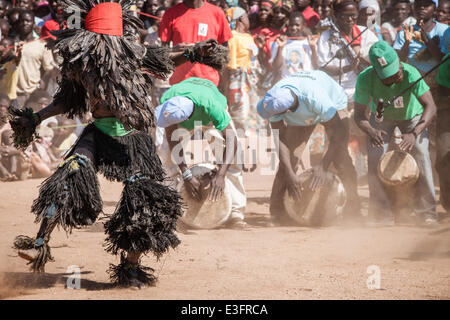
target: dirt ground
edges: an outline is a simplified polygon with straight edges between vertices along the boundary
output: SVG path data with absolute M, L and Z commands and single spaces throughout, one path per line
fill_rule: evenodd
M 186 234 L 179 234 L 182 243 L 176 250 L 172 250 L 159 261 L 150 256 L 143 258 L 144 264 L 154 268 L 159 280 L 156 286 L 140 290 L 113 288 L 106 271 L 110 263 L 117 263 L 117 258 L 105 252 L 103 246 L 105 237 L 101 221 L 86 229 L 76 230 L 69 236 L 61 230 L 53 232 L 51 244 L 55 262 L 47 264 L 46 274 L 37 275 L 29 272 L 28 268 L 11 247 L 14 237 L 20 234 L 35 236 L 37 229 L 29 209 L 38 192 L 38 187 L 42 180 L 31 180 L 22 182 L 0 183 L 0 298 L 7 299 L 450 299 L 450 219 L 438 208 L 444 219 L 438 228 L 430 229 L 407 226 L 373 227 L 350 227 L 338 226 L 323 228 L 285 227 L 268 227 L 270 189 L 273 177 L 246 174 L 245 179 L 248 197 L 246 220 L 250 226 L 249 230 L 241 231 L 225 229 L 213 230 L 193 230 Z M 122 184 L 108 182 L 102 178 L 101 185 L 105 213 L 112 213 L 122 190 Z M 81 271 L 81 290 L 66 289 L 66 282 L 71 273 L 68 266 L 77 265 Z M 369 266 L 380 271 L 380 290 L 370 290 L 366 282 L 371 275 L 367 272 Z M 366 211 L 368 191 L 366 186 L 359 189 Z

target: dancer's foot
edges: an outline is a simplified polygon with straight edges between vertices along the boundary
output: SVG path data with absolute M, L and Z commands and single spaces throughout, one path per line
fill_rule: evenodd
M 26 260 L 31 262 L 31 261 L 35 260 L 39 253 L 39 252 L 37 249 L 33 248 L 32 249 L 24 250 L 19 250 L 18 252 L 18 256 Z
M 123 287 L 131 287 L 141 289 L 146 287 L 155 285 L 157 278 L 153 275 L 154 269 L 147 267 L 143 266 L 139 263 L 133 263 L 127 260 L 123 252 L 121 255 L 121 262 L 118 266 L 111 265 L 108 272 L 112 281 L 117 285 Z

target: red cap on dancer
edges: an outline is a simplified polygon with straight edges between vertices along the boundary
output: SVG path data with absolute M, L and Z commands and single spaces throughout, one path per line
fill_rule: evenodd
M 88 13 L 85 19 L 85 29 L 89 31 L 101 34 L 111 35 L 116 36 L 123 36 L 122 8 L 119 3 L 109 2 L 104 2 L 106 3 L 101 3 L 92 8 Z

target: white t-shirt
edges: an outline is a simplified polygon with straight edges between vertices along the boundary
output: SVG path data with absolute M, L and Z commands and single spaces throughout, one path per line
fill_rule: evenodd
M 306 38 L 302 40 L 288 40 L 287 44 L 283 47 L 281 52 L 282 56 L 282 63 L 280 72 L 282 78 L 300 71 L 306 71 L 313 70 L 312 60 L 311 58 L 312 54 L 311 49 Z M 275 42 L 273 42 L 271 50 L 271 58 L 270 63 L 272 64 L 276 57 L 278 53 L 279 45 Z
M 322 33 L 318 42 L 318 62 L 320 67 L 327 63 L 343 45 L 342 44 L 330 41 L 330 30 L 327 30 Z M 377 37 L 370 29 L 361 34 L 361 41 L 360 57 L 369 62 L 368 54 L 371 46 L 378 41 Z M 341 85 L 344 89 L 349 99 L 349 103 L 353 101 L 353 96 L 358 75 L 353 71 L 347 73 L 343 73 L 341 77 Z M 335 58 L 327 65 L 332 66 L 339 67 L 339 59 Z M 350 58 L 343 58 L 341 68 L 351 64 Z M 366 27 L 362 26 L 358 26 L 361 33 Z M 337 81 L 339 80 L 339 76 L 332 77 Z

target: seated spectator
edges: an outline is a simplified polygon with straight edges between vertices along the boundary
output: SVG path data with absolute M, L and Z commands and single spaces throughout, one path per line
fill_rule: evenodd
M 296 10 L 301 12 L 305 18 L 306 22 L 306 26 L 311 29 L 315 28 L 320 19 L 320 18 L 319 14 L 312 9 L 310 5 L 311 4 L 311 0 L 295 0 Z
M 287 34 L 280 36 L 272 46 L 272 55 L 273 59 L 270 61 L 274 70 L 278 73 L 277 80 L 302 70 L 312 70 L 318 68 L 317 55 L 317 48 L 318 36 L 311 36 L 305 37 L 304 29 L 306 21 L 302 13 L 297 11 L 291 14 L 287 30 Z
M 448 24 L 446 25 L 450 24 L 450 1 L 448 0 L 440 0 L 439 3 L 438 7 L 436 11 L 436 20 L 441 23 Z
M 226 15 L 229 21 L 233 36 L 229 41 L 229 62 L 226 70 L 223 75 L 225 82 L 225 94 L 228 101 L 229 111 L 233 119 L 236 128 L 239 128 L 238 133 L 246 133 L 250 127 L 249 122 L 249 115 L 251 106 L 256 104 L 258 99 L 255 90 L 258 79 L 255 71 L 252 65 L 252 61 L 255 61 L 258 54 L 258 49 L 255 44 L 253 37 L 249 33 L 249 19 L 245 10 L 239 7 L 234 7 L 226 10 Z
M 411 5 L 409 0 L 394 0 L 391 10 L 392 12 L 392 20 L 382 23 L 382 28 L 386 29 L 389 33 L 389 38 L 391 39 L 385 40 L 391 45 L 396 40 L 397 34 L 402 28 L 404 24 L 408 25 L 413 25 L 416 23 L 416 19 L 411 16 Z
M 53 130 L 49 128 L 44 126 L 39 126 L 38 132 L 39 138 L 32 143 L 32 151 L 30 156 L 32 177 L 35 178 L 44 178 L 50 176 L 57 167 L 62 159 L 55 157 L 51 149 L 53 139 L 54 135 Z
M 25 103 L 25 106 L 33 109 L 34 112 L 37 112 L 41 110 L 48 105 L 52 101 L 52 97 L 49 95 L 47 91 L 40 89 L 38 89 L 31 94 L 29 98 Z M 56 117 L 55 116 L 47 119 L 41 122 L 41 126 L 49 127 L 58 126 L 58 121 Z
M 24 152 L 17 149 L 13 146 L 13 130 L 4 130 L 1 134 L 0 156 L 1 160 L 0 176 L 7 181 L 20 180 L 26 180 L 29 175 L 31 163 L 28 157 Z
M 76 127 L 74 120 L 69 119 L 65 118 L 61 118 L 58 122 L 58 128 L 53 129 L 54 135 L 52 142 L 52 151 L 54 155 L 58 158 L 62 158 L 65 154 L 74 144 L 78 138 L 74 131 Z
M 398 34 L 393 46 L 397 51 L 401 60 L 410 64 L 417 68 L 422 74 L 428 71 L 439 63 L 448 49 L 442 47 L 442 38 L 444 33 L 448 27 L 446 24 L 440 23 L 434 20 L 435 13 L 437 4 L 437 0 L 416 0 L 414 3 L 414 9 L 417 19 L 417 24 L 409 26 L 405 26 Z

